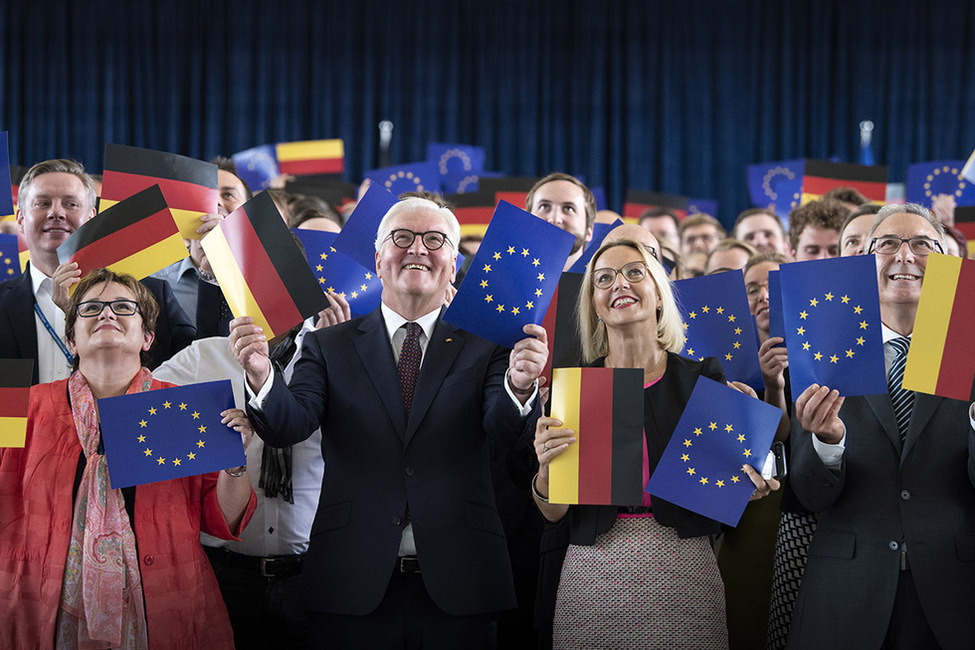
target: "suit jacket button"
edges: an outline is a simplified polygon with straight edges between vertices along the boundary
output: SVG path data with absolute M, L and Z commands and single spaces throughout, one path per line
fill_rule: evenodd
M 889 541 L 888 546 L 892 551 L 896 551 L 900 548 L 898 542 L 894 541 Z
M 900 496 L 905 501 L 910 499 L 911 498 L 911 494 L 908 490 L 905 490 L 901 491 Z
M 400 526 L 402 525 L 402 521 L 401 517 L 397 516 L 393 516 L 391 522 L 394 526 Z
M 412 477 L 414 476 L 414 472 L 413 468 L 409 467 L 408 467 L 406 468 L 405 469 L 405 475 L 408 477 Z
M 828 481 L 823 481 L 822 486 L 823 484 L 823 487 L 829 488 L 833 486 L 832 482 Z
M 150 566 L 154 563 L 154 556 L 150 555 L 145 555 L 144 560 L 145 565 Z

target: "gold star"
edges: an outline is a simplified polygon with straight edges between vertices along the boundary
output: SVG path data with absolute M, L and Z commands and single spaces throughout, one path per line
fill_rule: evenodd
M 732 360 L 733 357 L 731 353 L 727 353 L 725 356 L 725 359 L 729 361 Z
M 193 460 L 196 458 L 196 454 L 192 452 L 191 452 L 187 454 L 189 460 Z
M 814 354 L 814 359 L 818 361 L 819 360 L 821 360 L 823 355 L 819 352 L 818 352 Z
M 857 345 L 864 345 L 865 341 L 866 340 L 861 337 L 859 337 L 856 339 Z
M 544 281 L 545 277 L 544 278 L 544 273 L 539 273 L 537 277 L 537 280 L 540 281 Z
M 733 431 L 733 425 L 729 424 L 725 427 L 726 432 L 730 432 L 729 433 Z
M 530 310 L 534 306 L 532 301 L 527 301 L 526 304 L 526 309 Z
M 334 287 L 331 286 L 326 289 L 326 291 L 329 293 L 334 293 Z
M 321 252 L 320 258 L 323 260 L 327 259 L 327 254 L 323 252 L 322 254 Z
M 151 456 L 152 452 L 152 450 L 150 449 L 146 449 L 145 452 L 144 451 L 146 457 L 147 457 Z
M 485 272 L 489 272 L 491 271 L 491 267 L 489 264 L 485 264 L 483 270 Z
M 695 469 L 693 468 L 689 468 L 685 471 L 690 475 L 694 475 L 695 473 Z
M 507 253 L 510 255 L 515 253 L 515 249 L 513 246 L 509 246 L 507 250 Z
M 535 294 L 535 295 L 540 297 L 542 295 L 543 291 L 540 289 L 536 289 Z
M 818 305 L 818 301 L 814 298 L 810 300 L 810 306 L 816 307 Z
M 740 342 L 736 341 L 733 345 L 734 349 L 740 349 Z
M 706 305 L 702 307 L 701 311 L 704 313 L 709 313 L 709 309 L 711 309 Z
M 319 283 L 320 284 L 325 284 L 326 281 L 324 277 L 321 277 L 318 279 Z
M 197 444 L 198 448 L 202 448 L 205 446 L 205 442 L 201 440 L 198 440 Z
M 187 404 L 185 403 L 180 403 L 179 405 L 179 409 L 185 411 L 187 408 Z
M 147 421 L 143 419 L 139 423 L 141 428 L 143 428 L 147 427 Z
M 861 321 L 859 325 L 860 327 L 860 329 L 865 329 L 868 327 L 868 323 L 865 321 Z
M 862 307 L 858 305 L 855 307 L 854 308 L 854 313 L 859 315 L 862 311 Z
M 495 252 L 493 255 L 493 259 L 496 260 L 500 260 L 501 256 L 500 252 Z
M 750 457 L 752 455 L 750 450 L 749 449 L 745 449 L 743 453 L 746 457 Z
M 808 314 L 806 311 L 802 311 L 799 315 L 800 315 L 800 319 L 807 319 Z
M 491 294 L 487 294 L 485 297 L 485 301 L 490 303 L 493 299 L 493 295 Z
M 517 307 L 515 307 L 511 309 L 511 313 L 514 315 L 518 315 L 520 312 L 519 308 Z
M 157 413 L 157 409 L 155 407 L 151 407 L 148 411 L 150 415 L 154 415 Z
M 165 458 L 159 457 L 157 460 L 157 464 L 160 465 L 164 465 L 166 461 L 165 462 Z
M 480 284 L 481 288 L 485 288 L 488 287 L 488 281 L 486 280 L 482 280 Z
M 138 442 L 140 443 L 144 443 L 146 438 L 145 437 L 144 435 L 140 435 L 139 437 L 138 435 Z
M 682 461 L 686 461 L 685 462 L 689 460 L 689 455 L 685 454 L 682 454 L 681 457 Z
M 363 284 L 361 285 L 360 286 L 360 290 L 363 292 L 367 291 L 367 285 Z
M 849 297 L 846 295 L 845 295 L 841 297 L 841 300 L 842 304 L 847 304 L 849 301 Z
M 848 358 L 852 358 L 854 355 L 852 348 L 850 349 L 848 349 L 845 353 Z
M 835 355 L 831 355 L 830 358 L 830 362 L 835 364 L 838 360 L 838 357 Z
M 797 334 L 800 336 L 804 335 L 805 331 L 803 327 L 799 327 L 797 330 Z
M 719 307 L 716 309 L 716 313 L 719 314 L 723 314 L 724 310 L 723 307 Z
M 181 459 L 177 458 L 176 457 L 173 461 L 174 466 L 180 466 L 181 464 Z
M 323 266 L 321 265 L 317 265 L 316 267 L 316 271 L 321 272 L 323 271 Z
M 698 427 L 693 430 L 693 433 L 698 436 L 703 434 L 701 427 Z
M 716 422 L 711 422 L 708 426 L 712 431 L 716 430 L 717 426 Z
M 533 266 L 538 267 L 536 266 L 540 265 L 540 262 L 538 258 L 533 258 L 533 263 L 532 261 Z
M 745 437 L 744 434 L 739 434 L 737 438 L 738 442 L 743 442 L 745 441 Z
M 505 309 L 503 304 L 499 304 L 496 309 L 499 313 L 504 312 Z
M 736 318 L 737 317 L 733 314 L 732 314 L 728 316 L 729 323 L 730 322 L 735 322 Z
M 350 294 L 352 299 L 354 299 L 358 297 L 358 292 L 356 291 L 354 291 Z
M 164 410 L 165 409 L 169 409 L 171 406 L 171 402 L 167 401 L 163 403 Z
M 724 487 L 724 481 L 722 480 L 717 480 L 716 482 L 716 486 L 720 488 L 720 487 Z
M 685 447 L 689 447 L 692 446 L 692 443 L 690 439 L 685 439 L 684 443 L 683 443 Z
M 371 279 L 372 275 L 371 273 L 367 272 L 365 275 L 366 280 Z
M 739 482 L 739 478 L 736 476 L 732 476 L 731 479 L 733 483 L 735 483 Z
M 825 299 L 828 301 L 832 301 L 833 297 L 833 294 L 829 292 L 828 291 L 825 295 Z
M 808 341 L 803 343 L 803 350 L 809 351 L 807 350 L 809 350 L 811 346 L 809 342 Z
M 693 357 L 695 353 L 692 347 L 688 349 L 688 354 Z
M 742 333 L 742 329 L 740 328 L 735 328 L 734 333 L 735 331 L 735 334 L 740 336 Z
M 689 313 L 689 317 L 692 319 L 696 319 L 696 312 L 693 311 Z
M 198 427 L 198 431 L 202 433 L 206 432 L 206 428 L 204 425 L 200 425 L 202 426 Z
M 195 419 L 199 419 L 200 414 L 199 413 L 199 412 L 194 411 L 192 414 L 192 418 Z
M 682 325 L 684 330 L 687 330 L 689 326 L 685 321 Z M 685 340 L 686 342 L 686 337 Z
M 706 477 L 702 477 L 700 478 L 700 482 L 703 486 L 704 485 L 708 484 L 708 480 Z
M 525 248 L 523 248 L 522 252 L 522 256 L 527 257 L 529 254 L 529 249 Z

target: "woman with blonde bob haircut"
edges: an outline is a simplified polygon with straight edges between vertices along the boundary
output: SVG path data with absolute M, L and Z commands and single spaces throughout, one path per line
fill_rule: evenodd
M 534 445 L 540 468 L 532 483 L 535 501 L 546 520 L 565 523 L 569 539 L 561 572 L 544 573 L 542 593 L 556 592 L 553 647 L 674 648 L 728 648 L 724 590 L 709 537 L 721 531 L 720 523 L 644 493 L 642 502 L 607 506 L 554 504 L 549 502 L 549 463 L 576 441 L 575 433 L 555 417 L 542 417 L 537 424 Z M 644 485 L 660 460 L 699 376 L 725 383 L 725 375 L 716 358 L 695 361 L 677 355 L 683 345 L 683 325 L 671 288 L 662 268 L 639 243 L 625 238 L 602 245 L 587 265 L 577 310 L 585 360 L 590 366 L 644 369 Z M 779 487 L 748 467 L 747 473 L 755 486 L 754 500 Z M 732 387 L 755 396 L 754 391 L 736 383 Z

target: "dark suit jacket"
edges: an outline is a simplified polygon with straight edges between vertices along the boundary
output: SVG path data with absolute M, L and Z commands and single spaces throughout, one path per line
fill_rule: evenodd
M 532 436 L 539 409 L 523 420 L 503 388 L 509 351 L 438 320 L 425 352 L 408 423 L 405 417 L 393 354 L 380 309 L 370 315 L 308 334 L 288 388 L 278 373 L 262 411 L 247 410 L 267 444 L 284 447 L 307 438 L 316 427 L 321 426 L 323 454 L 329 460 L 303 572 L 306 607 L 312 610 L 340 614 L 367 614 L 382 601 L 396 561 L 402 530 L 401 518 L 409 504 L 421 574 L 427 592 L 441 609 L 456 616 L 506 610 L 515 606 L 510 565 L 503 530 L 495 505 L 489 461 L 489 437 L 510 448 L 523 436 Z
M 847 398 L 838 415 L 848 428 L 842 465 L 838 473 L 826 468 L 814 450 L 811 435 L 793 420 L 791 482 L 800 502 L 818 514 L 818 528 L 812 540 L 788 643 L 792 648 L 878 648 L 883 642 L 892 610 L 899 574 L 901 544 L 906 540 L 908 563 L 927 619 L 942 648 L 975 648 L 975 438 L 968 419 L 968 403 L 918 393 L 903 450 L 889 394 Z
M 24 274 L 17 278 L 0 283 L 0 358 L 35 358 L 33 383 L 39 383 L 37 362 L 37 336 L 35 323 L 33 286 L 26 270 Z M 149 277 L 142 280 L 161 307 L 155 330 L 155 340 L 150 351 L 150 370 L 155 368 L 196 339 L 196 329 L 178 303 L 170 287 L 165 281 Z

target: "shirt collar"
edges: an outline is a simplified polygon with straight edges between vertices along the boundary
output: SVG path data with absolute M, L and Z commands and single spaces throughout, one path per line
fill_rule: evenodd
M 903 337 L 904 335 L 898 333 L 886 326 L 885 324 L 881 323 L 882 329 L 882 335 L 883 343 L 885 344 L 892 340 L 896 338 Z M 913 334 L 910 334 L 905 337 L 910 339 Z
M 392 340 L 393 334 L 405 323 L 410 322 L 404 318 L 386 305 L 385 303 L 381 303 L 381 308 L 383 317 L 387 331 L 388 337 Z M 434 310 L 420 317 L 414 321 L 419 324 L 428 341 L 431 339 L 432 332 L 441 311 L 441 306 Z
M 30 276 L 34 295 L 36 296 L 41 292 L 43 282 L 48 281 L 49 286 L 52 282 L 50 278 L 42 272 L 29 264 L 27 270 Z

